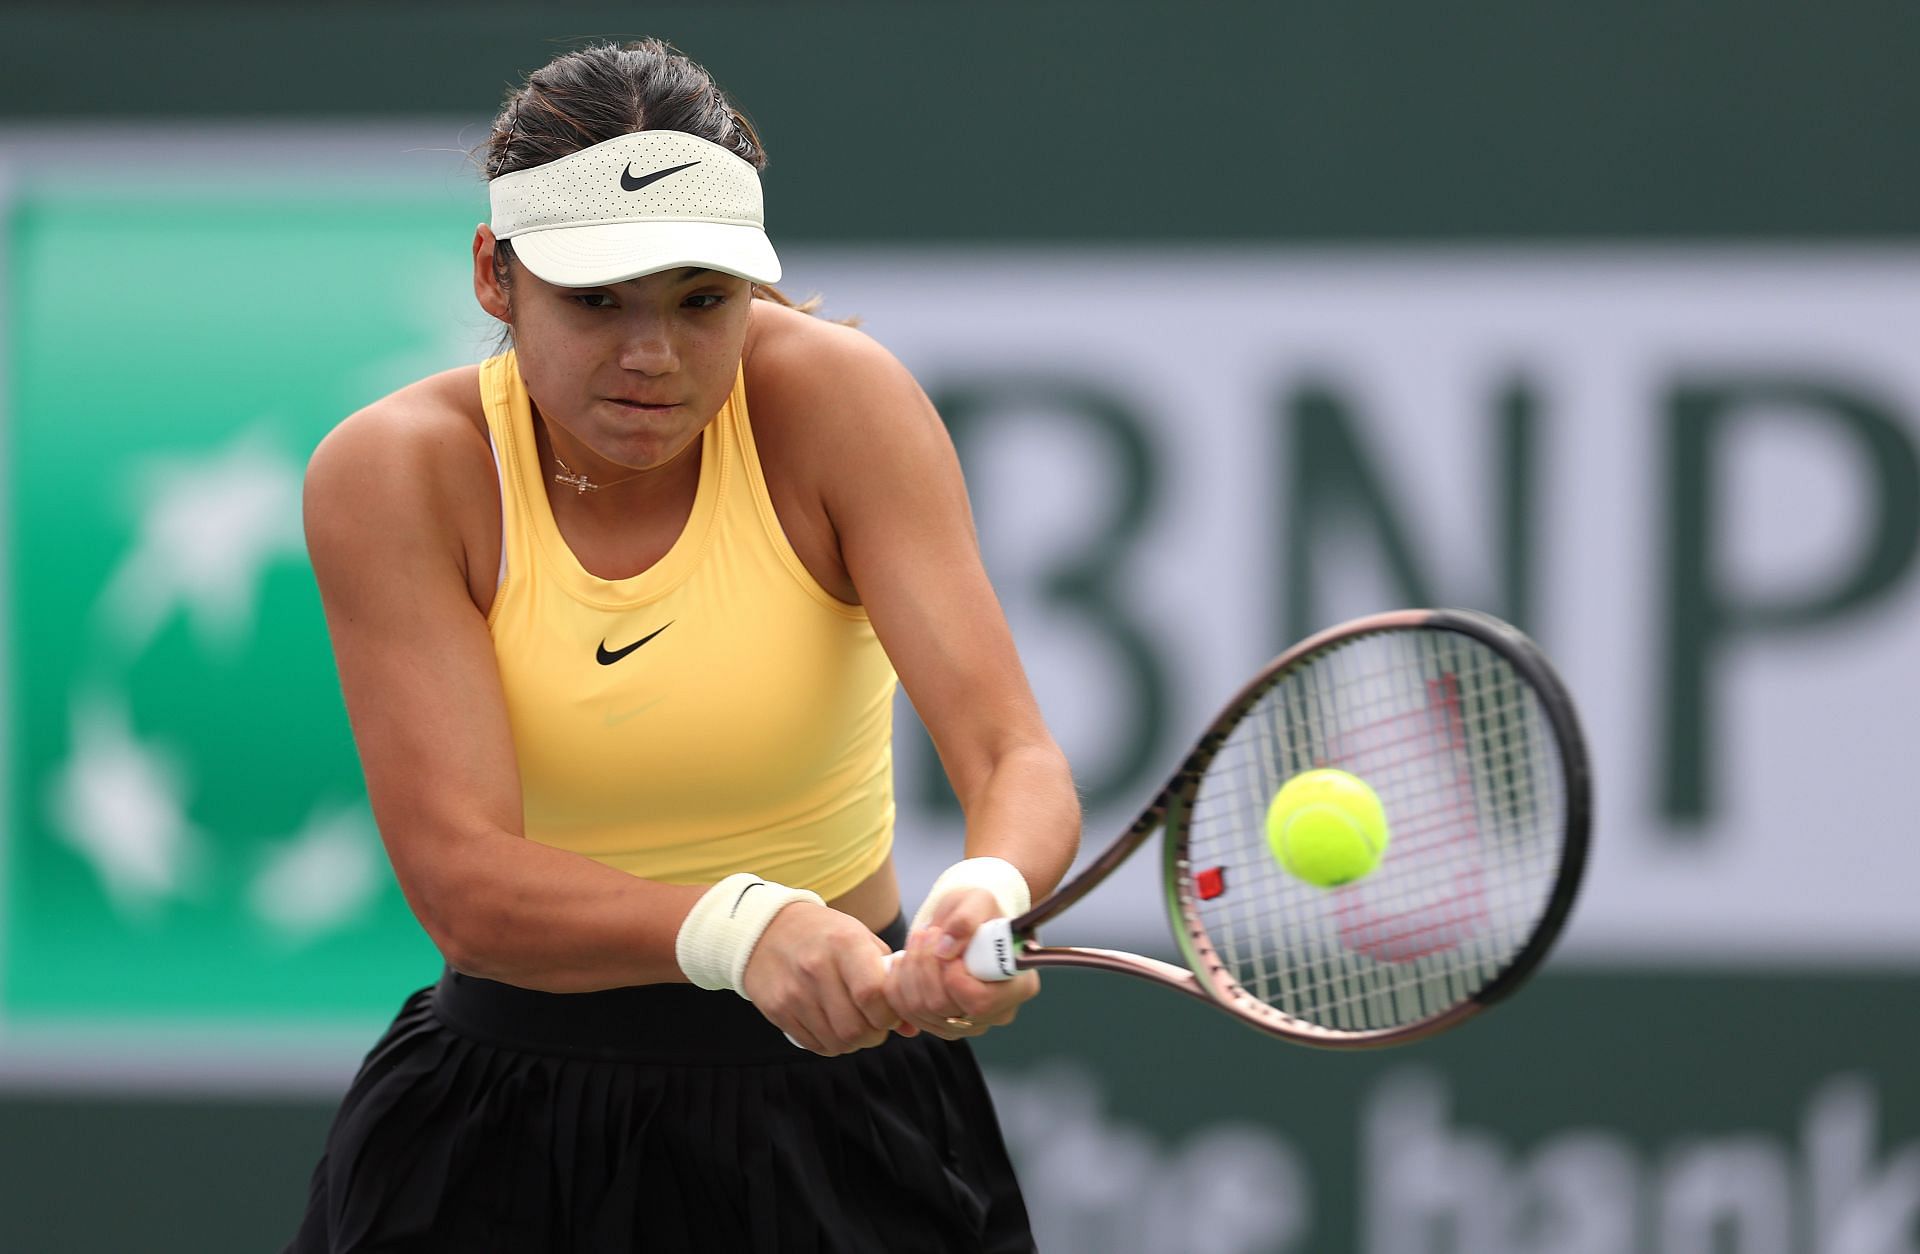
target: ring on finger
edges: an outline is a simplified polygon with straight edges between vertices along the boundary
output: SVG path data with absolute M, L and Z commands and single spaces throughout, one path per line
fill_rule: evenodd
M 967 1016 L 944 1016 L 944 1021 L 949 1027 L 971 1029 L 977 1025 Z

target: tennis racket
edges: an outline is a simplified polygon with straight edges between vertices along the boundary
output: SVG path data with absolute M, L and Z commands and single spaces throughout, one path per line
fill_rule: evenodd
M 1275 1036 L 1319 1047 L 1362 1048 L 1405 1043 L 1457 1025 L 1511 994 L 1539 967 L 1570 913 L 1586 862 L 1591 808 L 1588 764 L 1572 700 L 1541 651 L 1516 629 L 1487 615 L 1457 610 L 1412 610 L 1365 617 L 1313 635 L 1273 660 L 1218 714 L 1169 782 L 1127 831 L 1078 875 L 1018 918 L 992 920 L 977 931 L 965 955 L 968 968 L 981 979 L 1005 979 L 1026 968 L 1089 967 L 1132 975 L 1185 992 Z M 1337 888 L 1312 887 L 1280 868 L 1264 836 L 1268 803 L 1290 776 L 1320 766 L 1342 769 L 1368 782 L 1383 804 L 1391 832 L 1384 858 L 1371 875 Z M 1038 930 L 1085 896 L 1156 833 L 1161 831 L 1165 899 L 1185 967 L 1125 952 L 1040 944 Z

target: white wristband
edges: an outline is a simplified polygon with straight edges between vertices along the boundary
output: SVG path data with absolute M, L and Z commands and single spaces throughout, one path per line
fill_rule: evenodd
M 995 857 L 968 858 L 947 868 L 936 880 L 914 917 L 909 929 L 909 936 L 929 924 L 935 904 L 950 891 L 963 888 L 981 888 L 993 894 L 1002 917 L 1014 917 L 1025 913 L 1031 906 L 1030 889 L 1022 873 L 1006 860 Z
M 710 990 L 729 989 L 744 997 L 743 982 L 747 964 L 762 934 L 782 908 L 796 901 L 824 904 L 819 894 L 767 881 L 757 876 L 743 873 L 727 877 L 707 891 L 684 919 L 676 938 L 676 960 L 693 985 Z

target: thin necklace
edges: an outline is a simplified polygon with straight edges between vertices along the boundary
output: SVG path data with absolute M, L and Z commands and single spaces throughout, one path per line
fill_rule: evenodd
M 629 481 L 647 473 L 643 470 L 609 483 L 594 483 L 583 473 L 574 472 L 555 452 L 552 456 L 561 470 L 553 475 L 554 481 L 565 486 L 573 487 L 578 495 L 589 491 L 597 491 Z

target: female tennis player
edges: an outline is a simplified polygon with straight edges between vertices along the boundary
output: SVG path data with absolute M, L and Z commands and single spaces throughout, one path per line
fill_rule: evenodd
M 1065 760 L 1044 726 L 979 557 L 959 467 L 939 419 L 907 371 L 866 335 L 792 307 L 773 287 L 781 268 L 763 227 L 760 140 L 701 68 L 660 43 L 561 55 L 510 96 L 484 149 L 492 212 L 471 245 L 478 303 L 507 328 L 509 351 L 406 387 L 345 420 L 312 455 L 305 501 L 309 545 L 373 808 L 401 888 L 448 964 L 439 983 L 412 996 L 351 1084 L 318 1166 L 293 1251 L 1026 1251 L 1033 1243 L 992 1110 L 964 1039 L 1011 1020 L 1035 981 L 977 982 L 956 959 L 978 922 L 1023 911 L 1073 860 L 1080 816 Z M 891 708 L 897 676 L 925 721 L 967 816 L 966 856 L 938 878 L 909 929 L 892 865 Z

